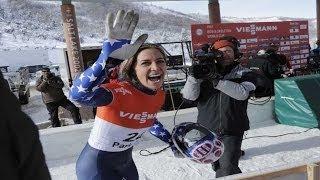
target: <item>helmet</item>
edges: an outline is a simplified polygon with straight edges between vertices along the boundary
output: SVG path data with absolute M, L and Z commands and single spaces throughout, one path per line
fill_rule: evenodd
M 222 155 L 224 151 L 224 146 L 223 144 L 216 134 L 210 131 L 198 123 L 184 122 L 174 127 L 172 134 L 172 141 L 174 145 L 185 157 L 190 159 L 198 163 L 206 164 L 208 163 L 212 163 L 218 160 Z

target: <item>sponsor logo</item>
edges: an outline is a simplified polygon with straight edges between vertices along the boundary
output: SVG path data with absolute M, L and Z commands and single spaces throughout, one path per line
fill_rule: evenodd
M 269 41 L 269 39 L 262 38 L 258 40 L 262 42 Z
M 196 29 L 196 34 L 199 36 L 203 35 L 203 30 L 201 29 Z
M 310 37 L 307 35 L 300 35 L 300 39 L 308 39 Z
M 299 29 L 290 29 L 289 32 L 292 33 L 298 33 L 299 31 Z
M 247 43 L 257 43 L 258 42 L 257 38 L 253 38 L 251 39 L 247 39 Z
M 290 41 L 291 46 L 292 45 L 296 45 L 300 43 L 299 40 L 293 40 L 295 41 Z
M 280 42 L 280 46 L 283 46 L 290 45 L 290 41 L 282 41 L 284 42 Z
M 132 92 L 122 87 L 118 88 L 116 88 L 115 91 L 117 93 L 122 93 L 123 95 L 127 95 L 128 94 L 132 95 Z
M 256 34 L 256 32 L 264 32 L 277 31 L 278 29 L 278 27 L 276 26 L 257 26 L 253 24 L 253 25 L 248 26 L 244 27 L 236 27 L 237 32 L 245 32 L 253 34 Z
M 207 141 L 195 147 L 193 151 L 191 152 L 192 156 L 196 159 L 200 159 L 205 157 L 212 152 L 214 146 L 211 142 Z
M 307 27 L 307 24 L 301 24 L 300 27 L 300 29 L 307 29 L 308 25 Z
M 300 24 L 297 22 L 291 22 L 289 23 L 291 26 L 298 25 Z
M 290 50 L 290 46 L 283 46 L 285 47 L 280 47 L 280 51 L 283 51 Z
M 157 113 L 150 113 L 146 112 L 138 113 L 132 113 L 128 112 L 120 111 L 120 117 L 125 118 L 136 120 L 138 120 L 140 124 L 141 123 L 145 123 L 147 121 L 145 120 L 154 119 L 156 117 Z
M 290 35 L 290 40 L 296 40 L 300 39 L 300 36 L 298 35 L 292 35 L 291 37 Z

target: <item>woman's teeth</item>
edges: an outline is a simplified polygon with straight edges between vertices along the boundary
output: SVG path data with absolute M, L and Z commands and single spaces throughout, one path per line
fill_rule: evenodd
M 157 75 L 149 75 L 148 79 L 154 82 L 160 82 L 161 78 L 161 75 L 155 74 Z

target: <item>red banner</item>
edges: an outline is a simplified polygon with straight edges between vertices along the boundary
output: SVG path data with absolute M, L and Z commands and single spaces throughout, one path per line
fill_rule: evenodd
M 308 21 L 285 21 L 281 22 L 266 22 L 244 23 L 233 23 L 211 24 L 197 24 L 191 25 L 192 41 L 193 50 L 199 49 L 202 44 L 209 43 L 209 44 L 213 43 L 216 39 L 226 35 L 230 35 L 236 37 L 240 43 L 240 50 L 244 55 L 243 60 L 246 60 L 255 56 L 259 50 L 268 48 L 268 47 L 271 42 L 279 45 L 279 52 L 287 56 L 288 57 L 293 68 L 299 68 L 307 62 L 307 58 L 309 55 L 309 44 L 308 25 Z

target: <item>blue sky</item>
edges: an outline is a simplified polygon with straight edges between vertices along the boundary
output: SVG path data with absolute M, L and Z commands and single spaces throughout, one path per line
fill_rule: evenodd
M 316 18 L 316 0 L 219 0 L 221 16 L 247 17 L 256 17 L 279 16 L 289 17 L 308 18 Z M 208 1 L 199 1 L 195 2 L 189 1 L 177 1 L 173 2 L 167 1 L 161 2 L 149 2 L 155 5 L 160 6 L 182 12 L 189 13 L 193 13 L 208 14 Z

